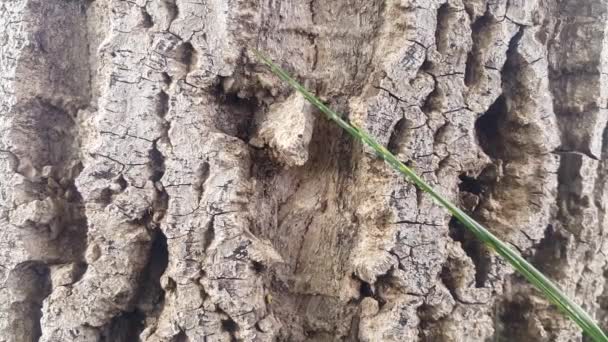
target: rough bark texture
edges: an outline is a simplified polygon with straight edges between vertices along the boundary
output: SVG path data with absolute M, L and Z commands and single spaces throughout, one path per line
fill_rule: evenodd
M 538 265 L 601 322 L 608 327 L 608 289 L 605 285 L 607 182 L 608 1 L 602 0 L 124 0 L 0 0 L 0 341 L 395 341 L 583 341 L 579 329 L 560 315 L 501 260 L 486 250 L 443 210 L 311 108 L 252 57 L 254 47 L 273 57 L 353 122 L 367 129 L 433 184 Z

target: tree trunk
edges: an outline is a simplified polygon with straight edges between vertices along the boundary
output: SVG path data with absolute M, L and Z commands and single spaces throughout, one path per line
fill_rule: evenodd
M 174 341 L 584 341 L 580 331 L 498 257 L 485 248 L 440 207 L 298 97 L 254 58 L 253 48 L 269 55 L 355 124 L 364 127 L 437 188 L 518 249 L 604 325 L 608 325 L 608 291 L 605 287 L 607 176 L 608 3 L 603 0 L 293 0 L 0 0 L 0 341 Z

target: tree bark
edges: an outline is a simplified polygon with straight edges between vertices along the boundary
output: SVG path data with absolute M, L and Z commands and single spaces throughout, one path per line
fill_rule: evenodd
M 251 51 L 256 48 L 274 59 L 355 124 L 365 128 L 437 188 L 532 261 L 604 325 L 608 326 L 608 290 L 605 286 L 607 176 L 608 2 L 601 0 L 335 0 L 331 1 L 231 0 L 0 0 L 0 341 L 173 341 L 584 341 L 580 331 L 499 258 L 479 243 L 440 207 L 316 111 L 258 62 Z

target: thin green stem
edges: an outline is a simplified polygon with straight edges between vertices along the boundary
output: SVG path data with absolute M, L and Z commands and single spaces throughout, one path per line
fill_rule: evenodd
M 578 324 L 583 331 L 596 342 L 608 342 L 608 338 L 598 325 L 583 309 L 567 296 L 551 281 L 520 255 L 476 221 L 436 191 L 412 170 L 404 164 L 366 132 L 344 120 L 341 116 L 329 108 L 282 69 L 260 53 L 255 51 L 256 55 L 279 77 L 288 83 L 329 118 L 353 136 L 369 146 L 393 168 L 411 180 L 417 187 L 430 195 L 433 199 L 444 207 L 472 233 L 487 246 L 505 259 L 532 284 L 545 295 L 547 299 L 559 308 L 571 319 Z

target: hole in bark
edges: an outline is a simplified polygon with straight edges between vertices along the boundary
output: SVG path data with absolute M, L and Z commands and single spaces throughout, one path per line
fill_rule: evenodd
M 534 340 L 537 338 L 529 335 L 528 314 L 531 309 L 530 304 L 519 301 L 502 302 L 498 313 L 499 319 L 496 321 L 500 324 L 496 328 L 496 339 L 499 341 L 507 341 L 520 340 L 525 341 Z
M 452 271 L 450 269 L 447 265 L 444 265 L 441 270 L 439 277 L 454 299 L 457 299 L 458 297 L 455 292 L 456 285 L 455 284 L 454 279 L 452 275 Z
M 216 128 L 228 135 L 236 137 L 248 143 L 254 127 L 254 115 L 259 109 L 259 104 L 257 98 L 253 97 L 247 97 L 247 92 L 243 90 L 239 92 L 234 92 L 226 93 L 223 89 L 222 82 L 217 83 L 214 94 L 219 101 L 219 103 L 223 110 L 223 115 L 214 117 L 214 123 Z
M 148 263 L 143 273 L 145 275 L 139 292 L 140 294 L 139 303 L 147 307 L 153 308 L 154 311 L 158 311 L 164 306 L 165 292 L 162 288 L 160 280 L 168 265 L 169 257 L 167 241 L 165 234 L 161 231 L 157 230 L 150 250 Z
M 489 108 L 487 112 L 477 119 L 475 126 L 477 136 L 479 144 L 483 151 L 490 157 L 495 159 L 502 157 L 504 145 L 501 137 L 500 126 L 504 119 L 507 109 L 505 98 L 501 94 Z
M 390 152 L 395 154 L 399 153 L 399 147 L 402 141 L 406 136 L 405 131 L 407 128 L 407 121 L 405 118 L 401 118 L 396 124 L 389 139 L 387 147 Z
M 257 161 L 251 165 L 251 173 L 255 179 L 266 182 L 272 181 L 277 174 L 280 167 L 277 163 L 269 154 L 266 149 L 253 149 L 253 159 Z M 264 194 L 270 197 L 270 194 L 266 193 Z
M 180 331 L 176 336 L 172 338 L 171 342 L 190 342 L 190 340 L 186 334 L 182 331 Z
M 265 271 L 266 267 L 261 263 L 257 261 L 252 261 L 252 269 L 257 273 L 261 273 Z
M 472 8 L 471 4 L 467 2 L 467 3 L 464 4 L 465 8 L 465 10 L 467 14 L 468 15 L 470 20 L 475 20 L 475 13 L 473 8 Z
M 518 322 L 525 323 L 526 321 L 524 313 L 526 312 L 528 307 L 522 303 L 516 302 L 510 302 L 505 305 L 505 310 L 501 313 L 501 317 L 504 322 Z
M 470 87 L 476 85 L 481 79 L 484 67 L 481 62 L 479 57 L 481 46 L 480 46 L 484 39 L 483 35 L 487 33 L 488 27 L 491 22 L 491 16 L 485 15 L 475 21 L 471 26 L 474 44 L 472 49 L 468 56 L 465 66 L 465 86 Z
M 602 141 L 601 160 L 606 160 L 608 157 L 608 124 L 604 129 L 602 137 Z
M 359 282 L 359 296 L 358 301 L 361 301 L 363 298 L 370 297 L 376 300 L 381 308 L 385 305 L 387 301 L 381 297 L 381 293 L 383 288 L 390 288 L 395 285 L 391 281 L 393 277 L 389 274 L 385 274 L 378 277 L 373 285 L 367 282 L 360 279 L 354 273 L 350 276 L 355 280 Z
M 179 14 L 179 9 L 177 5 L 175 0 L 164 0 L 166 1 L 161 1 L 169 15 L 169 22 L 172 22 Z
M 480 69 L 478 59 L 472 51 L 468 55 L 467 60 L 465 66 L 465 76 L 464 80 L 467 87 L 470 87 L 479 82 L 480 74 Z
M 421 71 L 428 72 L 430 75 L 430 73 L 433 68 L 433 64 L 430 60 L 426 59 L 425 59 L 422 64 L 420 68 Z
M 121 173 L 117 179 L 116 181 L 119 186 L 120 186 L 122 190 L 126 189 L 126 188 L 128 185 L 127 181 L 125 179 Z
M 215 229 L 214 225 L 215 221 L 215 215 L 212 215 L 204 233 L 204 250 L 207 250 L 213 241 L 215 237 Z
M 559 231 L 556 231 L 553 225 L 549 224 L 545 230 L 543 238 L 538 245 L 534 260 L 534 264 L 543 272 L 550 274 L 558 274 L 562 269 L 562 265 L 560 261 L 566 256 L 567 250 L 567 238 L 562 235 Z
M 232 256 L 233 256 L 238 259 L 243 259 L 247 257 L 249 253 L 248 254 L 247 246 L 249 245 L 240 245 L 234 249 Z
M 97 171 L 91 174 L 91 176 L 97 179 L 110 179 L 116 176 L 116 174 L 110 171 L 105 171 Z
M 483 191 L 483 187 L 481 182 L 475 178 L 465 175 L 467 174 L 462 174 L 458 176 L 461 182 L 460 181 L 459 187 L 459 191 L 464 192 L 462 191 L 467 192 L 478 195 L 482 193 Z
M 362 281 L 361 280 L 360 291 L 360 296 L 361 298 L 368 297 L 373 297 L 374 295 L 373 289 L 369 283 Z
M 598 313 L 603 319 L 602 318 L 603 327 L 606 327 L 606 319 L 607 315 L 606 314 L 608 310 L 608 288 L 604 287 L 603 293 L 599 296 L 597 301 L 599 305 L 600 309 Z M 608 279 L 608 270 L 605 269 L 603 273 L 603 277 L 604 279 Z M 584 342 L 594 342 L 591 340 L 584 340 Z
M 101 341 L 106 342 L 126 342 L 139 341 L 139 334 L 144 330 L 144 315 L 136 309 L 135 311 L 123 313 L 118 316 L 114 317 L 105 330 L 101 337 Z
M 478 241 L 456 218 L 452 217 L 449 223 L 449 236 L 455 241 L 460 242 L 462 248 L 472 261 L 475 266 L 475 287 L 480 288 L 485 287 L 485 283 L 488 279 L 490 264 L 490 260 L 484 247 L 481 242 Z
M 74 121 L 68 110 L 58 106 L 44 99 L 36 98 L 14 109 L 21 114 L 16 116 L 14 122 L 15 128 L 10 135 L 14 141 L 19 142 L 12 151 L 19 160 L 29 160 L 33 169 L 40 170 L 47 165 L 53 165 L 61 168 L 69 164 L 77 153 L 74 149 Z M 62 170 L 59 174 L 69 173 Z
M 141 13 L 142 17 L 141 26 L 144 28 L 150 28 L 154 25 L 153 20 L 149 13 L 143 8 L 141 8 Z
M 210 166 L 208 162 L 203 162 L 198 168 L 196 173 L 197 179 L 195 186 L 195 189 L 201 193 L 204 192 L 204 185 L 208 178 L 210 173 Z
M 450 31 L 448 26 L 449 22 L 450 8 L 448 3 L 443 3 L 439 8 L 437 12 L 437 25 L 435 33 L 435 40 L 438 52 L 444 53 L 448 47 L 446 45 L 447 39 L 445 39 L 445 35 Z
M 166 92 L 162 91 L 161 90 L 158 94 L 157 106 L 156 111 L 157 116 L 164 119 L 169 110 L 169 101 L 170 97 L 169 96 Z
M 425 113 L 430 113 L 441 106 L 439 102 L 441 97 L 440 89 L 437 85 L 437 80 L 435 76 L 433 76 L 434 82 L 434 86 L 433 90 L 429 93 L 425 99 L 421 109 Z M 432 67 L 431 62 L 425 61 L 422 66 L 423 70 L 428 70 Z
M 101 190 L 99 195 L 96 199 L 95 202 L 96 202 L 105 206 L 109 205 L 112 201 L 112 191 L 108 188 L 106 188 Z
M 449 236 L 455 241 L 461 242 L 465 240 L 465 229 L 463 229 L 459 223 L 456 218 L 452 217 L 449 223 Z
M 161 180 L 164 174 L 165 170 L 165 164 L 164 166 L 165 159 L 161 152 L 157 149 L 155 141 L 153 148 L 149 152 L 148 156 L 150 161 L 149 163 L 149 167 L 152 171 L 152 175 L 150 176 L 150 180 L 154 182 Z
M 165 271 L 168 264 L 169 255 L 168 252 L 167 238 L 163 232 L 159 230 L 157 232 L 150 251 L 150 260 L 148 265 L 148 269 L 146 273 L 152 279 L 150 279 L 160 290 L 160 278 Z
M 224 331 L 232 334 L 238 330 L 238 324 L 233 320 L 229 318 L 221 321 L 222 330 Z
M 50 272 L 48 266 L 41 262 L 33 261 L 29 261 L 17 265 L 10 273 L 5 283 L 5 288 L 9 289 L 10 293 L 19 298 L 24 298 L 20 301 L 12 304 L 8 309 L 9 316 L 18 321 L 19 327 L 25 335 L 21 337 L 25 340 L 37 341 L 41 335 L 41 331 L 40 320 L 42 316 L 41 308 L 44 300 L 51 292 L 51 287 Z
M 417 309 L 417 314 L 420 320 L 418 327 L 418 341 L 430 341 L 427 331 L 430 325 L 431 318 L 429 312 L 430 310 L 428 304 L 424 303 Z
M 186 73 L 189 73 L 197 63 L 198 58 L 197 53 L 193 46 L 189 42 L 185 42 L 187 43 L 182 44 L 177 48 L 176 53 L 176 59 L 186 66 Z
M 144 322 L 147 316 L 158 317 L 164 305 L 165 297 L 165 292 L 162 288 L 160 278 L 164 273 L 168 265 L 169 257 L 167 239 L 162 231 L 156 230 L 148 255 L 148 262 L 142 272 L 139 281 L 139 287 L 137 291 L 137 297 L 134 301 L 137 309 L 129 313 L 124 314 L 122 319 L 127 321 L 128 325 L 123 322 L 119 326 L 133 332 L 132 338 L 121 340 L 126 342 L 135 341 L 139 341 L 138 337 L 144 327 L 142 324 L 141 328 L 136 322 Z M 116 340 L 108 339 L 108 342 Z
M 164 84 L 168 86 L 172 84 L 173 80 L 171 76 L 166 72 L 162 72 L 164 73 L 161 73 L 162 80 Z
M 74 274 L 74 283 L 78 282 L 83 277 L 86 272 L 88 268 L 88 264 L 85 262 L 78 262 L 80 263 L 76 263 Z
M 520 58 L 517 52 L 517 48 L 522 36 L 524 32 L 524 27 L 520 27 L 518 31 L 510 40 L 508 49 L 506 53 L 507 59 L 503 67 L 503 74 L 508 73 L 519 67 L 520 62 Z

